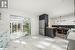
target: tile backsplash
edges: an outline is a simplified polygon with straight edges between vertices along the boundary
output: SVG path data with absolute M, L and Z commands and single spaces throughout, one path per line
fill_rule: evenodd
M 75 17 L 66 17 L 62 18 L 61 19 L 59 18 L 55 20 L 55 25 L 75 25 Z

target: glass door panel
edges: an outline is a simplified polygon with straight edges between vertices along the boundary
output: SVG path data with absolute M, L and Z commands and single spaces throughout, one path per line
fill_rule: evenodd
M 23 26 L 23 32 L 28 34 L 29 36 L 31 33 L 31 26 L 30 19 L 26 18 L 24 21 Z
M 21 24 L 19 23 L 10 23 L 10 27 L 11 33 L 18 32 L 22 31 Z

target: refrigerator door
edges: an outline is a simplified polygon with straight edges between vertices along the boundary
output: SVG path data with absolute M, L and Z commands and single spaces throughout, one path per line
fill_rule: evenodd
M 40 31 L 39 29 L 40 35 L 45 35 L 45 33 L 44 29 L 40 29 Z
M 45 27 L 45 20 L 41 20 L 40 19 L 39 24 L 40 29 L 44 29 Z
M 45 20 L 40 20 L 39 23 L 39 31 L 40 35 L 45 35 Z

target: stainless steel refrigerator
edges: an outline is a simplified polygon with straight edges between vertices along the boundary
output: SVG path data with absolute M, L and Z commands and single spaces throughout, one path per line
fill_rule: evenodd
M 45 33 L 45 20 L 40 20 L 39 23 L 39 29 L 40 27 L 39 31 L 41 35 L 44 35 Z
M 46 14 L 42 14 L 44 15 L 40 15 L 39 18 L 39 34 L 41 35 L 45 35 L 46 33 L 46 27 L 48 27 L 48 15 Z

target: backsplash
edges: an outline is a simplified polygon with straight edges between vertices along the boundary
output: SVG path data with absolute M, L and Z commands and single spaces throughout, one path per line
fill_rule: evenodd
M 55 19 L 55 25 L 75 25 L 75 17 L 64 17 L 60 19 L 60 18 Z

